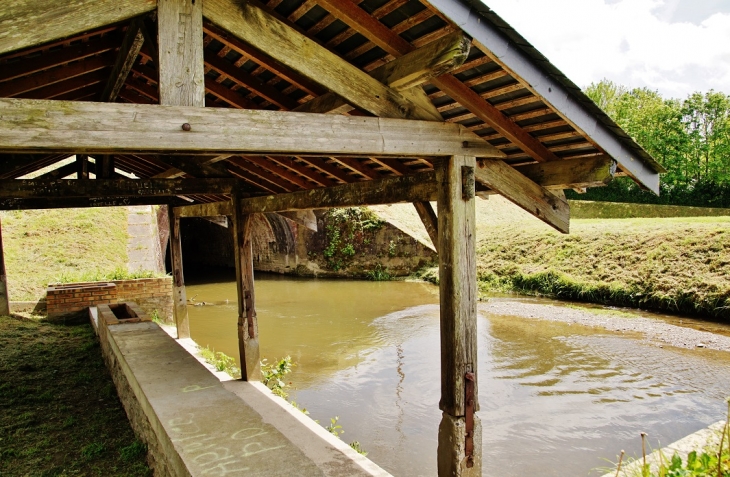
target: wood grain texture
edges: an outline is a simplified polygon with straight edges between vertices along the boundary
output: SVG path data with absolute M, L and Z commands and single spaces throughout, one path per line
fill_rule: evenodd
M 177 330 L 177 339 L 190 338 L 190 330 L 187 306 L 186 290 L 184 284 L 183 265 L 181 239 L 179 218 L 175 217 L 172 204 L 168 208 L 169 230 L 169 244 L 172 269 L 173 287 L 173 315 Z
M 0 199 L 0 210 L 25 210 L 46 209 L 69 208 L 108 207 L 124 207 L 138 205 L 161 205 L 170 203 L 170 197 L 149 196 L 137 197 L 126 197 L 105 196 L 101 197 L 85 197 L 63 198 L 49 199 L 51 198 L 19 199 L 12 198 Z M 174 204 L 178 206 L 185 201 L 180 200 Z
M 612 181 L 616 173 L 616 162 L 608 156 L 598 156 L 590 158 L 571 159 L 545 163 L 533 164 L 515 167 L 516 170 L 538 184 L 546 188 L 559 190 L 603 186 Z
M 189 217 L 199 217 L 230 216 L 233 214 L 233 208 L 230 201 L 222 201 L 220 202 L 215 202 L 182 206 L 176 207 L 174 209 L 175 216 L 180 218 Z
M 252 215 L 244 213 L 240 207 L 241 199 L 237 192 L 233 192 L 231 203 L 233 211 L 232 217 L 236 274 L 236 285 L 238 301 L 238 338 L 242 380 L 249 381 L 261 379 L 257 316 L 255 309 L 254 278 L 251 231 Z
M 0 55 L 31 46 L 39 45 L 135 17 L 157 9 L 157 0 L 70 0 L 58 1 L 36 0 L 5 0 L 0 9 Z
M 490 161 L 481 161 L 475 171 L 476 180 L 502 195 L 509 200 L 562 233 L 569 233 L 570 212 L 568 201 L 557 196 L 528 178 L 501 160 L 492 160 Z
M 233 34 L 258 49 L 266 52 L 277 60 L 344 98 L 356 106 L 377 116 L 396 118 L 416 117 L 424 120 L 433 119 L 411 102 L 392 89 L 384 85 L 367 74 L 290 27 L 252 2 L 238 2 L 234 0 L 207 0 L 204 4 L 204 14 L 211 22 Z
M 4 253 L 2 237 L 2 226 L 0 223 L 0 316 L 7 316 L 10 314 L 9 299 L 7 288 L 7 279 L 4 258 Z
M 414 202 L 413 204 L 436 250 L 439 251 L 438 232 L 438 218 L 430 202 L 424 201 L 419 202 Z
M 234 179 L 126 179 L 67 180 L 11 179 L 0 180 L 0 198 L 60 198 L 83 197 L 102 197 L 106 196 L 121 197 L 170 196 L 204 194 L 229 194 L 240 182 Z
M 504 157 L 503 153 L 457 124 L 409 120 L 267 111 L 130 104 L 8 99 L 0 99 L 0 151 L 95 153 L 137 153 L 141 152 L 214 154 L 237 153 L 300 155 L 401 156 L 411 157 L 452 155 L 467 152 L 478 157 Z M 182 125 L 190 124 L 190 131 L 184 131 Z
M 475 234 L 475 198 L 464 200 L 462 190 L 462 167 L 476 168 L 475 157 L 465 156 L 456 156 L 442 161 L 436 167 L 438 187 L 438 238 L 441 340 L 441 392 L 440 409 L 453 417 L 465 416 L 465 373 L 471 372 L 477 375 L 477 339 L 476 306 L 477 300 Z
M 109 78 L 100 98 L 102 102 L 110 101 L 111 102 L 115 101 L 129 74 L 140 51 L 144 42 L 144 36 L 142 31 L 143 21 L 140 17 L 131 22 L 126 32 L 115 63 Z
M 180 106 L 205 106 L 205 94 L 203 48 L 203 2 L 187 0 L 158 0 L 158 41 L 160 104 Z

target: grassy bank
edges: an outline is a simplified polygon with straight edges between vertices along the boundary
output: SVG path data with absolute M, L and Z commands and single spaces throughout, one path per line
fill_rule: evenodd
M 730 279 L 727 272 L 730 268 L 730 217 L 692 217 L 572 220 L 570 235 L 561 235 L 497 196 L 487 201 L 477 201 L 477 244 L 479 285 L 482 291 L 515 291 L 580 301 L 634 307 L 728 320 L 730 316 Z M 437 275 L 433 269 L 424 273 L 426 278 L 436 279 Z M 406 206 L 401 213 L 411 214 Z
M 76 323 L 55 323 L 32 317 L 0 317 L 0 475 L 64 476 L 69 475 L 128 476 L 146 476 L 152 474 L 146 463 L 146 448 L 134 436 L 109 374 L 102 360 L 98 342 L 88 322 L 88 316 L 80 318 Z
M 45 295 L 45 287 L 50 282 L 87 281 L 96 277 L 111 275 L 127 269 L 127 208 L 120 207 L 59 210 L 14 211 L 0 212 L 3 242 L 8 280 L 8 291 L 10 299 L 14 301 L 38 300 Z

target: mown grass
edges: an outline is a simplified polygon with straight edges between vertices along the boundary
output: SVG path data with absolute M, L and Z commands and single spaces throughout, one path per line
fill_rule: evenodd
M 497 196 L 487 201 L 477 201 L 477 270 L 481 292 L 512 291 L 594 303 L 626 306 L 728 320 L 730 313 L 730 217 L 694 217 L 572 220 L 570 235 L 562 235 Z M 439 278 L 433 269 L 422 272 L 422 277 L 435 282 Z
M 48 283 L 75 281 L 86 281 L 90 278 L 114 274 L 118 270 L 126 270 L 128 261 L 127 248 L 127 208 L 99 208 L 56 210 L 14 211 L 0 212 L 9 296 L 12 301 L 26 301 L 37 300 L 43 297 Z
M 86 316 L 59 324 L 36 317 L 0 317 L 0 476 L 64 476 L 68 475 L 111 476 L 149 476 L 151 472 L 146 463 L 146 447 L 136 439 L 117 396 L 115 388 L 102 359 L 98 342 Z

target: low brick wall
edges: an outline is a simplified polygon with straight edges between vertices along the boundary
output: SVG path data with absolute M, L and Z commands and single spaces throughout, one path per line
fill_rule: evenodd
M 47 290 L 46 301 L 46 311 L 49 316 L 57 316 L 83 310 L 89 307 L 104 304 L 114 304 L 126 302 L 135 302 L 148 315 L 153 316 L 155 310 L 160 318 L 167 321 L 172 321 L 173 306 L 172 295 L 172 277 L 162 277 L 127 280 L 118 280 L 107 282 L 97 282 L 73 283 L 49 286 Z

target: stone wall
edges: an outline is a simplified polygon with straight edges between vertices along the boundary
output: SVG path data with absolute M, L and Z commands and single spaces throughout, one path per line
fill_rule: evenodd
M 47 287 L 46 304 L 46 311 L 49 316 L 56 316 L 82 310 L 91 306 L 129 302 L 136 302 L 145 313 L 152 315 L 156 312 L 160 318 L 168 321 L 172 320 L 173 307 L 172 298 L 172 282 L 171 277 L 162 277 L 158 278 L 152 278 L 103 282 L 72 283 L 52 286 Z

